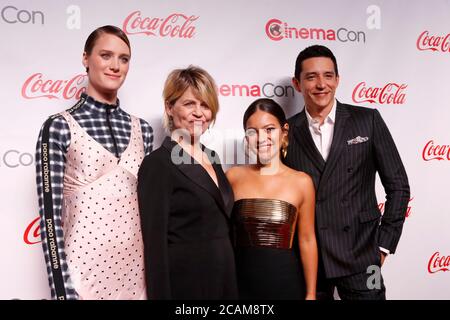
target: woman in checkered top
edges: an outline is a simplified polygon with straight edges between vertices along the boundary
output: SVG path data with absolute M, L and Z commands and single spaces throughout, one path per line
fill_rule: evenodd
M 142 159 L 152 151 L 153 133 L 148 123 L 127 113 L 121 108 L 117 94 L 126 77 L 129 67 L 131 53 L 129 40 L 122 30 L 113 26 L 103 26 L 92 32 L 86 41 L 82 61 L 87 70 L 88 84 L 86 91 L 72 108 L 50 117 L 43 125 L 38 138 L 36 153 L 37 186 L 41 220 L 41 233 L 52 298 L 61 300 L 70 299 L 146 299 L 146 291 L 144 278 L 143 249 L 136 190 L 136 177 Z

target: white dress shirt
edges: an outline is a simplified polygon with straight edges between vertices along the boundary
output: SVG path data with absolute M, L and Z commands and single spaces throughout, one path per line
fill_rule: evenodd
M 312 138 L 318 150 L 326 162 L 330 151 L 333 138 L 334 129 L 336 116 L 336 106 L 337 104 L 335 99 L 333 106 L 331 110 L 324 120 L 323 124 L 320 124 L 320 118 L 313 118 L 309 113 L 305 105 L 305 110 Z M 389 255 L 390 251 L 389 250 L 381 247 L 378 248 L 383 252 Z
M 324 120 L 323 124 L 320 124 L 320 118 L 312 118 L 305 106 L 305 110 L 312 138 L 318 150 L 322 156 L 325 161 L 327 160 L 331 146 L 333 137 L 335 121 L 336 113 L 336 99 L 331 110 Z

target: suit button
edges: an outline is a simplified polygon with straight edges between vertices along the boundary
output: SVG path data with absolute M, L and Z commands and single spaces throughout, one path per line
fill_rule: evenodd
M 342 229 L 346 232 L 349 232 L 350 228 L 350 226 L 346 226 Z
M 353 168 L 347 168 L 347 172 L 350 173 L 354 172 L 353 171 Z

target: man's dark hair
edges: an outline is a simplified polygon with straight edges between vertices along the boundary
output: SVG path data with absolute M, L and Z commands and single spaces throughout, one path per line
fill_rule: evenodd
M 302 70 L 302 62 L 308 58 L 319 57 L 324 57 L 329 58 L 333 61 L 334 65 L 334 70 L 337 77 L 339 75 L 338 70 L 336 58 L 330 49 L 324 46 L 320 45 L 313 45 L 306 48 L 300 52 L 296 60 L 295 71 L 294 75 L 297 80 L 300 80 L 300 74 Z

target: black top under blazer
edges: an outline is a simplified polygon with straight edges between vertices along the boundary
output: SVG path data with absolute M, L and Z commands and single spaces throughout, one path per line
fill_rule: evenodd
M 339 277 L 366 271 L 369 265 L 380 265 L 380 246 L 394 253 L 400 238 L 410 195 L 410 191 L 407 176 L 399 154 L 389 131 L 378 110 L 337 103 L 335 123 L 331 149 L 326 163 L 313 141 L 309 128 L 305 110 L 289 118 L 289 145 L 285 164 L 297 170 L 304 171 L 312 177 L 316 190 L 316 232 L 324 270 L 327 278 Z M 378 207 L 375 189 L 375 178 L 377 171 L 386 193 L 385 213 L 382 217 Z
M 159 148 L 144 158 L 138 176 L 138 195 L 144 246 L 145 269 L 148 299 L 237 299 L 237 293 L 234 255 L 230 237 L 230 217 L 234 201 L 233 191 L 225 175 L 215 152 L 203 147 L 213 166 L 219 183 L 219 189 L 205 169 L 184 151 L 178 143 L 167 136 Z M 173 163 L 171 155 L 180 155 Z M 180 156 L 183 160 L 180 164 Z

